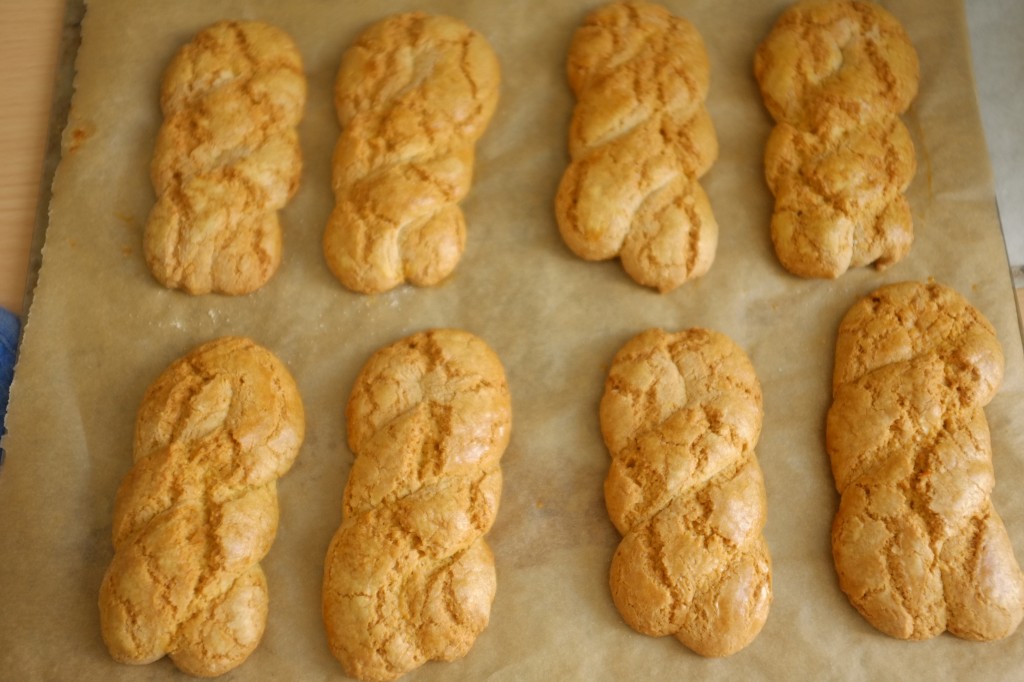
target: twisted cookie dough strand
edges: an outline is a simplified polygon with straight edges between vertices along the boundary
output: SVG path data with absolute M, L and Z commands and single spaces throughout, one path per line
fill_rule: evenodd
M 287 34 L 264 23 L 223 21 L 204 29 L 175 55 L 164 76 L 160 102 L 165 117 L 157 139 L 150 172 L 157 199 L 146 224 L 143 247 L 148 267 L 162 285 L 195 294 L 215 292 L 235 295 L 252 292 L 267 282 L 277 269 L 281 256 L 281 230 L 276 212 L 297 192 L 301 168 L 301 154 L 296 129 L 305 104 L 306 86 L 300 54 Z
M 497 59 L 484 37 L 455 18 L 412 13 L 389 17 L 366 30 L 343 57 L 335 85 L 335 103 L 342 130 L 333 158 L 335 207 L 324 233 L 323 248 L 329 268 L 346 287 L 362 293 L 384 292 L 406 281 L 423 287 L 437 284 L 454 270 L 465 246 L 465 219 L 458 204 L 470 190 L 476 141 L 482 135 L 497 105 L 501 73 Z
M 349 675 L 366 680 L 391 680 L 431 660 L 453 660 L 465 655 L 487 624 L 496 586 L 493 557 L 484 537 L 495 520 L 502 484 L 499 462 L 510 438 L 511 412 L 509 392 L 501 362 L 479 338 L 460 330 L 436 330 L 417 334 L 378 351 L 364 367 L 355 385 L 346 411 L 350 445 L 356 455 L 345 491 L 343 520 L 327 551 L 323 589 L 323 615 L 331 649 Z
M 272 545 L 278 522 L 276 481 L 294 462 L 304 435 L 304 414 L 296 386 L 284 366 L 271 353 L 247 339 L 226 337 L 204 344 L 170 366 L 147 390 L 138 413 L 133 454 L 136 462 L 116 493 L 113 528 L 114 556 L 102 582 L 99 599 L 102 634 L 112 656 L 121 663 L 144 664 L 168 655 L 181 670 L 193 675 L 216 676 L 241 664 L 260 642 L 267 618 L 267 584 L 259 562 Z
M 839 127 L 847 128 L 901 114 L 907 109 L 917 94 L 920 68 L 917 54 L 904 28 L 895 17 L 877 3 L 863 0 L 802 0 L 795 3 L 781 15 L 755 54 L 754 71 L 766 107 L 776 122 L 785 122 L 805 130 Z
M 954 290 L 934 283 L 907 282 L 884 287 L 855 304 L 842 320 L 837 341 L 832 404 L 828 414 L 826 441 L 841 502 L 833 524 L 832 546 L 840 587 L 863 616 L 883 633 L 903 639 L 928 639 L 946 630 L 963 639 L 990 640 L 1011 635 L 1024 615 L 1024 581 L 1004 526 L 989 497 L 994 484 L 990 435 L 983 409 L 996 392 L 1003 375 L 1003 355 L 991 324 Z
M 600 407 L 601 430 L 613 460 L 604 487 L 609 515 L 623 537 L 611 564 L 610 583 L 613 600 L 626 622 L 640 632 L 654 636 L 672 635 L 702 656 L 727 656 L 741 649 L 755 638 L 766 620 L 772 596 L 770 557 L 762 532 L 766 511 L 764 483 L 754 452 L 763 417 L 761 388 L 749 360 L 731 340 L 720 334 L 697 328 L 674 334 L 652 328 L 631 339 L 614 358 Z
M 700 35 L 691 24 L 653 3 L 620 1 L 591 12 L 574 36 L 568 59 L 569 82 L 578 100 L 569 134 L 572 162 L 564 174 L 556 198 L 556 214 L 563 239 L 572 251 L 588 261 L 619 257 L 628 274 L 639 283 L 665 292 L 707 272 L 714 258 L 718 229 L 707 196 L 696 180 L 713 164 L 718 150 L 714 129 L 704 104 L 709 80 L 708 58 Z
M 795 3 L 781 15 L 755 54 L 754 70 L 766 107 L 777 123 L 765 150 L 765 175 L 776 202 L 770 232 L 780 264 L 800 277 L 836 278 L 852 267 L 871 265 L 881 270 L 902 259 L 909 252 L 913 238 L 912 216 L 904 193 L 916 170 L 913 143 L 898 116 L 906 110 L 918 91 L 919 60 L 906 32 L 896 18 L 875 3 L 856 0 L 805 0 Z
M 776 200 L 771 225 L 771 233 L 777 256 L 786 270 L 803 277 L 835 278 L 851 268 L 873 264 L 879 271 L 900 260 L 909 252 L 913 239 L 912 215 L 904 194 L 916 171 L 914 148 L 908 130 L 897 116 L 880 121 L 818 134 L 801 130 L 787 123 L 780 123 L 774 128 L 766 146 L 764 162 L 767 183 Z

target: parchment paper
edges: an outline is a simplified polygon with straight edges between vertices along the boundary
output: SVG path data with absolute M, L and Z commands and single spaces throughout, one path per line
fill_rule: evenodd
M 182 1 L 92 0 L 88 5 L 62 162 L 57 172 L 40 277 L 12 392 L 6 465 L 0 475 L 0 677 L 23 679 L 159 679 L 181 676 L 167 659 L 141 669 L 113 663 L 100 639 L 96 597 L 110 555 L 112 498 L 129 465 L 134 415 L 146 386 L 173 360 L 207 339 L 226 334 L 249 335 L 281 356 L 298 380 L 307 411 L 308 437 L 294 469 L 278 483 L 282 518 L 277 540 L 265 562 L 272 606 L 265 639 L 249 661 L 227 677 L 241 679 L 338 679 L 342 670 L 329 654 L 319 612 L 324 551 L 341 517 L 341 494 L 353 458 L 345 442 L 343 410 L 355 375 L 374 349 L 432 325 L 460 327 L 480 335 L 496 350 L 506 367 L 513 396 L 514 434 L 504 460 L 505 486 L 499 517 L 491 535 L 500 585 L 488 627 L 464 661 L 427 664 L 408 679 L 673 679 L 684 676 L 744 679 L 1010 678 L 1024 659 L 1024 630 L 997 643 L 978 644 L 944 635 L 922 644 L 893 640 L 877 632 L 857 614 L 837 587 L 828 535 L 837 500 L 823 443 L 836 327 L 854 300 L 887 282 L 932 277 L 961 291 L 995 324 L 1007 356 L 1006 382 L 987 410 L 995 451 L 995 500 L 1019 555 L 1024 559 L 1024 428 L 1013 420 L 1024 399 L 1024 357 L 973 85 L 961 1 L 893 0 L 886 4 L 906 26 L 921 55 L 921 93 L 905 118 L 916 142 L 920 169 L 909 192 L 917 237 L 910 256 L 886 272 L 858 269 L 835 281 L 800 280 L 783 271 L 774 257 L 767 228 L 773 203 L 762 177 L 763 146 L 772 126 L 751 76 L 753 51 L 785 4 L 779 1 L 700 0 L 666 2 L 700 29 L 711 55 L 712 83 L 708 104 L 721 142 L 721 157 L 703 181 L 722 231 L 711 273 L 664 296 L 637 285 L 615 263 L 585 263 L 563 246 L 553 216 L 553 197 L 567 161 L 566 136 L 573 103 L 563 71 L 571 34 L 594 2 L 472 2 Z M 601 488 L 609 460 L 599 434 L 597 407 L 609 361 L 626 339 L 653 325 L 673 330 L 702 325 L 731 335 L 750 355 L 763 385 L 766 415 L 758 451 L 768 495 L 767 537 L 774 563 L 774 603 L 764 631 L 748 648 L 725 660 L 702 660 L 673 639 L 641 636 L 624 625 L 607 594 L 607 568 L 619 539 L 605 513 Z M 489 37 L 503 65 L 503 91 L 497 114 L 479 145 L 474 186 L 464 206 L 469 228 L 467 252 L 452 279 L 436 289 L 402 288 L 373 298 L 347 292 L 333 279 L 323 261 L 319 241 L 331 207 L 330 156 L 339 132 L 330 95 L 341 53 L 360 30 L 388 13 L 422 8 L 460 17 Z M 300 192 L 282 214 L 286 249 L 281 269 L 264 289 L 246 298 L 192 297 L 160 288 L 149 275 L 141 254 L 141 230 L 154 198 L 147 169 L 159 123 L 158 80 L 171 55 L 200 28 L 224 17 L 264 19 L 292 33 L 305 59 L 310 99 L 300 128 L 305 164 Z

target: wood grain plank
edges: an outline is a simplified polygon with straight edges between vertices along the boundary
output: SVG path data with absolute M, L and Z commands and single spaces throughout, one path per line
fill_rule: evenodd
M 0 5 L 0 104 L 0 305 L 18 314 L 22 312 L 29 257 L 43 170 L 43 166 L 64 15 L 64 0 L 35 0 L 24 2 L 4 0 Z

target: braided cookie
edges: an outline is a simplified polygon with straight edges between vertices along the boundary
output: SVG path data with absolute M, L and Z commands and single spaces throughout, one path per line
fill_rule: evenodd
M 1024 614 L 1024 581 L 1003 524 L 989 498 L 994 484 L 990 435 L 983 407 L 992 399 L 1003 377 L 1003 355 L 992 325 L 956 291 L 934 283 L 907 282 L 884 287 L 856 303 L 842 320 L 837 341 L 832 404 L 827 417 L 826 443 L 841 500 L 832 531 L 833 554 L 841 588 L 864 617 L 884 634 L 903 639 L 927 639 L 947 630 L 959 637 L 976 640 L 998 639 L 1013 633 Z
M 499 95 L 500 71 L 496 56 L 483 36 L 454 18 L 410 13 L 390 17 L 365 30 L 343 56 L 335 86 L 335 104 L 342 131 L 333 155 L 333 189 L 336 203 L 323 236 L 323 248 L 330 270 L 348 288 L 362 293 L 384 292 L 406 281 L 419 286 L 434 286 L 453 271 L 465 248 L 465 219 L 458 204 L 470 190 L 476 143 L 493 115 Z
M 306 84 L 300 55 L 290 38 L 277 28 L 262 23 L 222 21 L 203 30 L 177 53 L 164 75 L 161 92 L 161 106 L 165 118 L 158 135 L 151 165 L 151 178 L 158 197 L 146 224 L 143 247 L 146 261 L 155 278 L 166 287 L 181 289 L 191 294 L 220 293 L 236 295 L 250 293 L 265 284 L 279 267 L 283 239 L 277 213 L 298 190 L 302 158 L 296 131 L 305 104 Z
M 898 116 L 907 109 L 917 92 L 920 71 L 916 53 L 899 21 L 878 5 L 858 0 L 801 0 L 782 14 L 755 54 L 754 70 L 765 104 L 777 124 L 765 149 L 765 175 L 776 202 L 771 225 L 772 240 L 781 265 L 800 277 L 836 278 L 851 268 L 872 264 L 882 270 L 907 255 L 913 240 L 912 216 L 904 194 L 916 170 L 913 143 Z
M 782 14 L 756 52 L 754 68 L 765 105 L 774 119 L 807 129 L 833 124 L 843 127 L 900 114 L 907 109 L 917 93 L 919 78 L 918 57 L 905 30 L 895 17 L 878 4 L 865 0 L 800 0 Z
M 568 80 L 577 99 L 569 134 L 570 164 L 562 178 L 556 199 L 556 215 L 563 240 L 573 252 L 585 260 L 603 260 L 619 257 L 624 269 L 638 283 L 666 292 L 708 271 L 715 256 L 718 228 L 706 194 L 696 180 L 706 172 L 718 156 L 717 140 L 705 103 L 709 82 L 709 62 L 701 36 L 691 24 L 655 4 L 643 2 L 616 2 L 593 11 L 574 35 L 568 58 Z
M 786 270 L 803 277 L 833 278 L 850 268 L 873 264 L 880 270 L 900 260 L 909 252 L 913 239 L 912 216 L 904 193 L 917 170 L 913 144 L 905 125 L 895 116 L 880 122 L 871 122 L 847 129 L 837 128 L 826 134 L 815 134 L 786 123 L 777 124 L 769 138 L 764 157 L 766 181 L 776 200 L 770 229 L 777 256 Z
M 113 528 L 114 557 L 103 579 L 99 599 L 102 635 L 113 658 L 123 663 L 144 664 L 168 655 L 183 672 L 199 676 L 216 676 L 241 664 L 257 646 L 265 629 L 268 599 L 266 580 L 259 563 L 273 543 L 278 521 L 276 480 L 292 466 L 304 436 L 304 412 L 297 389 L 288 371 L 273 354 L 247 339 L 226 337 L 204 344 L 171 365 L 146 391 L 137 417 L 133 452 L 135 463 L 118 490 L 115 501 Z
M 613 459 L 605 484 L 606 505 L 612 522 L 624 537 L 613 558 L 610 573 L 611 595 L 621 615 L 636 631 L 653 636 L 672 635 L 703 656 L 728 656 L 749 644 L 763 628 L 772 598 L 770 556 L 762 533 L 766 512 L 765 488 L 754 448 L 760 434 L 763 414 L 761 389 L 753 368 L 743 351 L 724 335 L 698 328 L 672 334 L 652 328 L 631 339 L 614 357 L 600 407 L 601 432 Z
M 501 362 L 481 339 L 460 330 L 434 330 L 414 335 L 385 348 L 372 356 L 357 379 L 347 407 L 348 439 L 355 458 L 344 495 L 343 520 L 327 551 L 323 589 L 323 615 L 331 650 L 349 675 L 365 680 L 392 680 L 430 660 L 454 660 L 465 655 L 488 622 L 496 585 L 494 558 L 484 538 L 496 517 L 502 482 L 499 464 L 512 430 L 510 397 Z

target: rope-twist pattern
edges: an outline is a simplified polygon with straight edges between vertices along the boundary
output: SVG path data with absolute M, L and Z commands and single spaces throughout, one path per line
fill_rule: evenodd
M 709 82 L 708 57 L 701 37 L 691 23 L 654 4 L 642 2 L 615 2 L 591 13 L 574 35 L 568 58 L 568 80 L 577 100 L 569 133 L 571 162 L 562 178 L 556 199 L 556 214 L 561 235 L 570 249 L 584 260 L 603 260 L 618 257 L 627 273 L 638 282 L 665 292 L 708 272 L 717 248 L 718 229 L 707 196 L 697 181 L 718 157 L 717 139 L 705 103 Z
M 614 358 L 600 407 L 601 430 L 613 460 L 604 486 L 608 514 L 623 537 L 611 563 L 610 584 L 614 602 L 627 624 L 646 635 L 672 635 L 702 656 L 725 656 L 740 650 L 756 637 L 766 620 L 772 596 L 770 557 L 762 532 L 766 511 L 764 483 L 754 450 L 762 424 L 762 394 L 755 372 L 745 354 L 726 336 L 697 328 L 674 334 L 653 328 L 631 339 Z
M 465 219 L 458 203 L 468 194 L 472 179 L 476 143 L 491 119 L 499 97 L 500 71 L 497 59 L 484 37 L 456 19 L 410 12 L 389 17 L 365 30 L 343 57 L 335 84 L 335 104 L 342 129 L 333 158 L 334 208 L 324 233 L 323 248 L 330 270 L 350 290 L 367 293 L 385 291 L 407 281 L 419 286 L 433 286 L 453 272 L 465 248 Z
M 917 56 L 904 29 L 893 16 L 874 3 L 855 0 L 811 0 L 795 4 L 782 14 L 755 54 L 754 69 L 766 106 L 777 124 L 765 146 L 765 179 L 776 200 L 770 229 L 777 257 L 786 270 L 803 277 L 836 278 L 851 268 L 872 264 L 881 270 L 905 257 L 913 241 L 912 215 L 904 194 L 917 170 L 914 147 L 906 127 L 898 118 L 909 106 L 917 91 L 919 72 Z
M 837 341 L 832 404 L 828 414 L 826 439 L 836 486 L 842 496 L 831 536 L 840 586 L 864 617 L 882 632 L 903 639 L 927 639 L 947 630 L 962 638 L 982 640 L 1001 638 L 1013 632 L 1024 615 L 1024 582 L 1005 529 L 989 498 L 994 484 L 991 441 L 983 407 L 992 399 L 1002 379 L 1004 358 L 992 325 L 957 292 L 938 284 L 909 282 L 884 287 L 856 303 L 842 320 Z
M 114 556 L 103 580 L 99 598 L 102 634 L 114 659 L 141 665 L 168 655 L 180 669 L 193 675 L 216 676 L 242 663 L 260 642 L 267 619 L 267 582 L 259 563 L 271 547 L 278 524 L 276 480 L 292 466 L 304 436 L 304 415 L 297 389 L 285 367 L 268 351 L 247 339 L 227 337 L 202 345 L 167 368 L 145 393 L 137 418 L 133 453 L 135 462 L 116 494 L 113 525 Z
M 296 128 L 305 106 L 306 86 L 301 57 L 291 38 L 275 27 L 263 23 L 222 21 L 201 31 L 176 54 L 164 75 L 160 98 L 164 119 L 159 131 L 151 166 L 151 180 L 158 197 L 147 221 L 144 238 L 145 261 L 156 279 L 168 288 L 179 288 L 191 294 L 220 293 L 237 295 L 252 292 L 266 283 L 279 267 L 283 240 L 277 213 L 298 190 L 302 161 Z
M 323 615 L 331 649 L 349 675 L 365 680 L 391 680 L 429 660 L 452 660 L 465 655 L 488 622 L 496 587 L 494 558 L 484 538 L 496 518 L 502 483 L 500 460 L 511 434 L 510 396 L 501 362 L 480 338 L 458 330 L 435 330 L 414 335 L 384 348 L 371 357 L 357 379 L 347 407 L 348 438 L 355 457 L 344 494 L 343 520 L 326 554 L 323 590 Z

